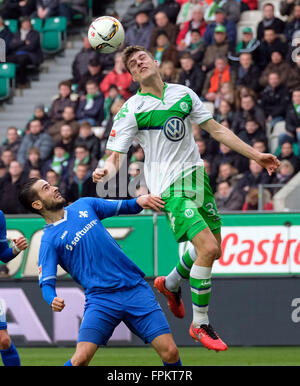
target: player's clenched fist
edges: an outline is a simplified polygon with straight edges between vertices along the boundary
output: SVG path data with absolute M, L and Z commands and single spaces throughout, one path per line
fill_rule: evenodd
M 22 236 L 17 239 L 13 239 L 14 247 L 13 245 L 13 250 L 15 255 L 24 250 L 28 247 L 28 244 L 26 238 L 23 236 Z
M 55 297 L 52 302 L 51 306 L 53 310 L 53 311 L 60 312 L 64 309 L 65 305 L 64 300 L 60 298 L 56 297 Z
M 102 179 L 108 172 L 108 170 L 106 169 L 100 168 L 96 168 L 92 175 L 92 178 L 94 183 L 98 183 L 98 182 L 102 181 Z

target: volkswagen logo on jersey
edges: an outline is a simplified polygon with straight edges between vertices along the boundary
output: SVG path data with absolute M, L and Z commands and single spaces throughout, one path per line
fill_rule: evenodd
M 184 122 L 181 118 L 177 117 L 170 117 L 165 123 L 163 127 L 163 130 L 165 135 L 169 140 L 174 141 L 178 141 L 180 140 L 184 137 L 185 133 L 185 126 Z

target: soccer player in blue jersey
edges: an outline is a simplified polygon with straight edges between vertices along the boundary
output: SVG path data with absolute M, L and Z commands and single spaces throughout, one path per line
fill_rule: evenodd
M 4 366 L 19 366 L 21 365 L 19 356 L 18 352 L 11 339 L 8 333 L 7 328 L 7 323 L 5 315 L 4 307 L 0 298 L 0 352 L 1 356 Z M 13 240 L 14 244 L 12 248 L 10 248 L 7 240 L 6 231 L 6 224 L 4 214 L 0 209 L 0 259 L 2 262 L 7 263 L 14 258 L 23 250 L 27 248 L 27 243 L 26 238 L 22 236 L 17 239 Z
M 61 195 L 58 188 L 41 179 L 31 179 L 22 187 L 19 198 L 24 207 L 42 216 L 47 223 L 41 241 L 39 256 L 39 283 L 44 298 L 54 311 L 61 312 L 65 306 L 64 300 L 58 297 L 56 291 L 57 263 L 71 275 L 74 280 L 82 286 L 85 292 L 86 299 L 83 319 L 80 328 L 75 354 L 65 365 L 70 366 L 81 366 L 88 365 L 99 346 L 107 343 L 117 325 L 122 321 L 127 325 L 129 329 L 147 343 L 151 343 L 163 361 L 164 365 L 180 366 L 181 362 L 179 357 L 178 350 L 172 337 L 168 323 L 149 285 L 144 279 L 144 274 L 124 253 L 102 224 L 102 219 L 120 214 L 136 214 L 145 209 L 151 208 L 158 211 L 162 208 L 164 203 L 159 196 L 144 195 L 134 199 L 109 201 L 99 198 L 82 198 L 65 208 L 66 201 Z

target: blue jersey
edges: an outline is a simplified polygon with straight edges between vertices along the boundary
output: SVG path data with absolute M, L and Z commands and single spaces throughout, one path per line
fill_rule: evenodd
M 83 287 L 86 295 L 97 292 L 114 291 L 124 288 L 130 288 L 135 286 L 143 279 L 144 274 L 125 254 L 120 247 L 101 223 L 102 219 L 120 214 L 137 214 L 143 209 L 136 203 L 136 199 L 109 201 L 98 198 L 82 198 L 65 208 L 64 218 L 54 223 L 45 226 L 39 253 L 39 281 L 40 287 L 56 278 L 58 264 L 71 275 L 73 279 Z
M 8 262 L 16 256 L 13 253 L 12 248 L 9 247 L 7 239 L 6 230 L 6 224 L 4 215 L 2 211 L 0 209 L 0 260 L 5 263 L 7 263 Z

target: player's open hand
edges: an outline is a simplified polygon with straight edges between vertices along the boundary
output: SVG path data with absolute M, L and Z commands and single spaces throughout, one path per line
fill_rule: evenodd
M 271 176 L 273 172 L 275 172 L 280 165 L 280 161 L 277 158 L 277 157 L 272 154 L 268 153 L 261 153 L 259 158 L 256 161 L 256 162 L 267 170 L 269 175 Z
M 64 309 L 65 305 L 64 300 L 60 298 L 56 297 L 55 297 L 52 302 L 51 306 L 53 310 L 53 311 L 57 312 L 61 312 Z
M 103 179 L 102 179 L 106 174 L 107 176 L 108 171 L 107 169 L 101 168 L 96 168 L 92 175 L 92 178 L 94 183 L 103 182 Z
M 142 195 L 137 198 L 137 202 L 142 208 L 147 209 L 152 209 L 158 212 L 163 208 L 165 203 L 161 198 L 161 197 L 150 194 L 146 194 L 148 195 Z
M 18 253 L 23 250 L 25 250 L 28 246 L 28 244 L 26 238 L 23 236 L 22 236 L 17 239 L 13 239 L 14 245 L 15 248 Z

